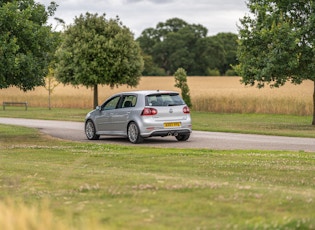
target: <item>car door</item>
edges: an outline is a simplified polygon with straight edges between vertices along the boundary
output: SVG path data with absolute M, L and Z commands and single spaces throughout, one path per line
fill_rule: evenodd
M 101 107 L 100 113 L 97 117 L 96 115 L 96 121 L 98 129 L 98 131 L 104 134 L 112 134 L 114 131 L 115 133 L 115 121 L 113 118 L 115 115 L 115 111 L 117 110 L 121 96 L 119 95 L 118 95 L 106 101 Z
M 122 135 L 126 135 L 127 133 L 127 127 L 129 120 L 130 115 L 136 104 L 136 95 L 123 95 L 121 98 L 121 100 L 118 105 L 116 110 L 112 112 L 112 122 L 115 126 L 115 130 L 116 134 Z

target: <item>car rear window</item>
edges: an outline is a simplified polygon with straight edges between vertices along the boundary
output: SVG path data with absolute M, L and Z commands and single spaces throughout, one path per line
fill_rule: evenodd
M 186 104 L 184 102 L 179 95 L 180 94 L 174 93 L 169 93 L 165 94 L 155 94 L 147 95 L 145 99 L 146 99 L 145 102 L 146 106 L 173 106 L 182 105 Z

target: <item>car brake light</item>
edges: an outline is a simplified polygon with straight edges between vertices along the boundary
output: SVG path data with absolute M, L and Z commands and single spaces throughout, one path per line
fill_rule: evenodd
M 183 107 L 183 113 L 188 114 L 190 113 L 190 110 L 188 106 L 184 106 L 186 107 Z
M 143 116 L 149 116 L 156 115 L 158 113 L 156 109 L 152 108 L 144 108 L 141 114 Z

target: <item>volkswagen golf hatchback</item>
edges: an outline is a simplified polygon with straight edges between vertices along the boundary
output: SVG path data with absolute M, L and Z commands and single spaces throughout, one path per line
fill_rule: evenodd
M 97 106 L 96 109 L 88 113 L 85 120 L 85 133 L 88 139 L 92 140 L 99 139 L 100 135 L 122 136 L 128 138 L 131 143 L 141 143 L 144 138 L 158 136 L 162 137 L 167 136 L 173 136 L 179 141 L 184 141 L 188 140 L 192 131 L 192 127 L 189 107 L 184 102 L 177 92 L 169 91 L 136 91 L 119 93 L 112 96 L 104 102 L 101 106 Z

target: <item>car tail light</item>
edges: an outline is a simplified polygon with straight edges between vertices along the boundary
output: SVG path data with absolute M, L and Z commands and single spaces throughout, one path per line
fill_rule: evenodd
M 190 113 L 190 110 L 188 106 L 184 106 L 186 107 L 183 107 L 183 113 L 188 114 Z
M 157 114 L 158 113 L 156 109 L 152 108 L 144 108 L 141 114 L 143 116 L 152 116 Z

